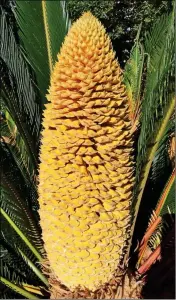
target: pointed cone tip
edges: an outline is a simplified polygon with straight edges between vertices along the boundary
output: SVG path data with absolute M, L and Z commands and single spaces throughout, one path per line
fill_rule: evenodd
M 85 13 L 84 11 L 81 17 L 89 17 L 94 15 L 89 11 L 86 11 Z

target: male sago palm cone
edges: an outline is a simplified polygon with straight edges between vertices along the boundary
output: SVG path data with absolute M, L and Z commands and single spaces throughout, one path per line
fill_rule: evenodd
M 73 24 L 65 40 L 52 73 L 48 97 L 49 102 L 44 113 L 41 151 L 40 156 L 41 161 L 39 175 L 39 196 L 41 224 L 46 253 L 52 270 L 59 281 L 72 290 L 78 286 L 85 287 L 93 291 L 111 279 L 124 253 L 123 249 L 127 241 L 129 227 L 130 205 L 132 196 L 133 178 L 132 141 L 130 131 L 131 125 L 129 121 L 128 104 L 124 86 L 122 82 L 122 73 L 112 48 L 111 42 L 100 22 L 90 13 L 84 13 L 80 19 Z

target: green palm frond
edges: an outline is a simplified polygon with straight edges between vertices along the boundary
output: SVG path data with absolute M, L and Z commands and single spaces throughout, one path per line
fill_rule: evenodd
M 0 191 L 1 195 L 0 212 L 1 223 L 0 242 L 2 252 L 1 263 L 1 279 L 0 284 L 2 287 L 1 297 L 6 298 L 9 294 L 13 298 L 35 298 L 35 293 L 31 293 L 24 288 L 23 284 L 43 286 L 48 286 L 47 280 L 41 272 L 41 267 L 37 264 L 42 261 L 44 255 L 43 242 L 41 236 L 41 229 L 38 224 L 39 218 L 37 211 L 38 207 L 36 184 L 39 142 L 41 123 L 41 112 L 39 100 L 39 94 L 36 88 L 32 69 L 26 61 L 12 24 L 9 20 L 8 16 L 1 6 L 0 26 L 1 24 L 1 50 L 0 57 L 1 79 L 1 114 L 0 118 L 1 134 L 0 146 L 1 154 L 1 174 Z
M 147 70 L 145 87 L 142 104 L 141 124 L 141 128 L 138 145 L 138 153 L 141 158 L 140 162 L 142 163 L 145 158 L 148 142 L 150 141 L 152 133 L 153 132 L 158 121 L 163 116 L 163 112 L 164 108 L 170 100 L 170 94 L 174 95 L 174 27 L 174 14 L 172 12 L 169 16 L 164 14 L 156 23 L 151 31 L 146 36 L 146 40 L 144 44 L 145 51 L 148 56 L 148 63 Z M 140 167 L 138 162 L 138 166 L 140 170 Z
M 41 283 L 39 280 L 43 282 L 43 278 L 41 277 L 41 273 L 37 266 L 37 260 L 33 254 L 27 249 L 25 245 L 16 232 L 15 232 L 6 219 L 2 218 L 1 217 L 2 227 L 0 238 L 2 254 L 1 261 L 2 265 L 1 272 L 1 276 L 3 276 L 9 280 L 12 280 L 13 282 L 17 282 L 21 284 L 25 282 L 31 283 L 37 281 Z M 23 255 L 25 255 L 25 260 Z M 21 265 L 18 267 L 19 263 Z M 35 265 L 35 270 L 33 269 Z
M 9 281 L 6 279 L 2 277 L 1 277 L 0 281 L 6 285 L 6 286 L 10 288 L 14 291 L 15 291 L 25 297 L 25 299 L 39 299 L 39 298 L 32 294 L 28 292 L 24 289 L 17 285 L 12 283 L 13 282 Z
M 156 214 L 162 216 L 163 216 L 169 213 L 175 213 L 175 203 L 174 199 L 175 193 L 175 169 L 174 169 L 164 189 L 156 207 Z
M 16 7 L 14 11 L 19 28 L 20 28 L 19 35 L 24 46 L 26 54 L 32 66 L 36 73 L 37 80 L 39 89 L 41 93 L 44 104 L 46 101 L 45 96 L 48 88 L 50 79 L 50 75 L 53 65 L 56 61 L 57 55 L 70 25 L 70 21 L 68 17 L 68 14 L 66 6 L 66 1 L 29 1 L 22 1 L 16 0 Z
M 34 248 L 35 253 L 37 253 L 36 255 L 40 260 L 41 256 L 40 252 L 43 253 L 42 244 L 40 233 L 35 223 L 35 220 L 30 210 L 25 204 L 24 202 L 17 193 L 12 185 L 11 186 L 5 177 L 3 173 L 2 175 L 1 192 L 1 214 L 6 218 L 13 228 L 16 227 L 18 232 L 21 236 L 23 240 L 25 239 L 29 241 L 29 243 L 32 243 L 38 249 L 36 252 Z
M 1 13 L 0 22 L 2 34 L 1 37 L 1 45 L 2 43 L 0 60 L 1 76 L 1 98 L 7 107 L 12 119 L 15 123 L 28 151 L 28 156 L 30 160 L 33 165 L 33 169 L 36 169 L 37 163 L 37 156 L 41 123 L 41 117 L 40 106 L 38 102 L 38 96 L 28 65 L 24 59 L 19 45 L 17 44 L 15 36 L 11 26 L 8 22 L 5 12 L 2 8 Z
M 2 205 L 5 199 L 6 205 L 4 209 L 1 207 L 0 211 L 1 215 L 1 231 L 0 236 L 1 254 L 1 281 L 6 285 L 6 281 L 10 282 L 10 285 L 7 284 L 8 287 L 24 296 L 23 289 L 23 283 L 33 284 L 37 284 L 39 286 L 48 286 L 47 280 L 42 273 L 38 263 L 39 259 L 41 261 L 42 257 L 38 249 L 39 247 L 39 240 L 34 247 L 35 241 L 35 237 L 31 238 L 30 234 L 35 231 L 28 226 L 24 213 L 21 208 L 17 206 L 15 201 L 13 202 L 14 206 L 12 210 L 7 200 L 7 192 L 4 199 L 2 196 Z M 1 195 L 4 197 L 5 189 L 1 187 Z M 15 286 L 19 287 L 16 290 Z M 2 280 L 2 276 L 5 281 Z M 32 221 L 30 219 L 30 224 Z
M 147 260 L 140 269 L 140 273 L 143 274 L 148 270 L 148 266 L 151 262 L 156 260 L 159 253 L 160 260 L 155 263 L 152 267 L 147 273 L 146 279 L 146 283 L 143 291 L 145 295 L 144 298 L 149 299 L 153 298 L 158 299 L 170 299 L 174 298 L 175 290 L 175 222 L 173 222 L 166 234 L 162 239 L 161 244 L 155 249 Z
M 155 184 L 163 175 L 167 167 L 171 164 L 169 156 L 169 149 L 170 135 L 171 137 L 173 133 L 174 135 L 175 123 L 173 118 L 170 120 L 169 120 L 168 124 L 158 146 L 158 148 L 155 154 L 155 155 L 151 168 L 150 180 Z
M 31 205 L 32 207 L 36 199 L 33 199 L 33 195 L 30 190 L 25 184 L 17 166 L 16 165 L 6 146 L 1 143 L 0 146 L 1 154 L 2 156 L 0 164 L 1 170 L 1 181 L 0 185 L 1 193 L 1 207 L 8 215 L 12 220 L 24 233 L 30 241 L 32 241 L 41 253 L 43 253 L 43 249 L 41 237 L 40 228 L 37 224 L 38 218 L 37 214 L 31 210 Z
M 18 246 L 17 248 L 18 252 L 19 252 L 24 260 L 27 264 L 32 270 L 41 281 L 47 286 L 49 286 L 48 282 L 46 278 L 42 273 L 35 265 L 23 252 Z
M 5 218 L 1 218 L 1 231 L 0 235 L 1 255 L 1 273 L 0 282 L 3 276 L 6 281 L 8 281 L 13 285 L 9 286 L 13 291 L 20 292 L 12 288 L 14 284 L 22 288 L 24 283 L 32 284 L 36 284 L 40 286 L 48 286 L 47 280 L 42 273 L 38 265 L 38 261 L 36 258 L 28 248 L 21 238 L 21 236 L 15 231 L 11 225 L 12 219 L 9 223 Z
M 165 15 L 160 18 L 146 37 L 146 42 L 144 42 L 144 48 L 148 58 L 144 91 L 141 105 L 140 132 L 138 142 L 136 164 L 136 179 L 132 206 L 133 222 L 131 230 L 131 239 L 133 236 L 134 230 L 139 209 L 145 187 L 151 170 L 151 166 L 163 137 L 174 111 L 175 102 L 174 93 L 174 82 L 173 78 L 174 70 L 174 15 L 173 12 L 169 15 Z M 126 257 L 127 257 L 129 253 L 128 251 Z
M 31 193 L 30 186 L 26 185 L 23 177 L 8 148 L 5 143 L 1 142 L 1 152 L 2 156 L 1 161 L 1 181 L 0 186 L 1 200 L 0 207 L 1 205 L 0 213 L 1 221 L 0 244 L 3 250 L 3 256 L 1 259 L 1 275 L 6 281 L 2 283 L 5 284 L 7 280 L 11 285 L 6 286 L 12 289 L 13 287 L 16 293 L 21 292 L 24 297 L 22 283 L 43 285 L 47 286 L 47 279 L 43 276 L 37 262 L 41 261 L 44 254 L 42 238 L 39 225 L 37 225 L 37 217 L 36 212 L 31 209 L 31 204 L 33 206 L 33 194 Z M 9 289 L 5 292 L 5 294 L 9 294 Z
M 138 144 L 137 168 L 136 179 L 140 186 L 137 190 L 140 190 L 140 194 L 135 200 L 133 204 L 140 202 L 146 182 L 148 177 L 152 162 L 167 126 L 174 109 L 174 88 L 173 75 L 174 67 L 173 63 L 174 55 L 174 31 L 173 14 L 162 17 L 157 23 L 150 34 L 150 45 L 151 49 L 155 48 L 155 51 L 148 53 L 150 59 L 147 71 L 145 89 L 141 109 L 141 127 Z M 167 37 L 162 33 L 164 32 L 159 27 L 167 29 Z M 157 28 L 160 32 L 160 37 L 154 32 L 158 32 Z M 157 35 L 157 43 L 154 38 L 155 34 Z M 149 51 L 148 47 L 145 49 Z M 155 62 L 155 69 L 154 66 L 154 60 Z M 149 38 L 147 44 L 149 43 Z M 154 58 L 151 56 L 154 55 Z
M 34 166 L 31 162 L 30 158 L 28 154 L 28 150 L 25 143 L 23 138 L 18 130 L 17 126 L 3 102 L 3 98 L 1 104 L 1 110 L 3 115 L 1 118 L 0 126 L 1 134 L 1 142 L 4 142 L 7 146 L 13 157 L 17 165 L 20 170 L 27 185 L 31 185 L 31 187 L 33 190 L 35 194 L 36 192 L 35 177 L 34 178 L 35 174 Z
M 143 195 L 144 190 L 149 174 L 154 158 L 160 142 L 162 138 L 170 119 L 173 113 L 175 105 L 175 98 L 173 97 L 165 108 L 165 111 L 163 115 L 163 118 L 156 124 L 156 128 L 151 138 L 151 142 L 148 146 L 146 157 L 147 157 L 146 161 L 144 164 L 140 174 L 140 177 L 139 182 L 137 179 L 136 189 L 134 193 L 135 195 L 134 199 L 133 204 L 135 215 L 136 217 L 139 210 L 140 203 Z M 139 155 L 137 159 L 140 159 Z
M 165 233 L 161 235 L 163 237 L 158 239 L 160 240 L 160 241 L 156 247 L 147 258 L 143 264 L 142 264 L 138 270 L 138 273 L 142 275 L 149 271 L 147 275 L 148 275 L 147 278 L 150 282 L 150 286 L 149 291 L 153 285 L 152 283 L 157 278 L 159 279 L 159 283 L 157 280 L 157 290 L 155 284 L 154 290 L 159 291 L 163 284 L 167 286 L 169 283 L 169 288 L 172 287 L 175 282 L 174 270 L 175 260 L 175 222 L 172 222 L 168 229 Z M 160 261 L 156 263 L 157 259 L 158 260 Z M 171 292 L 171 295 L 173 295 L 173 292 Z M 153 293 L 151 292 L 151 293 L 153 297 Z M 153 275 L 155 276 L 151 276 L 151 274 Z
M 175 220 L 174 219 L 172 215 L 176 214 L 175 213 L 175 169 L 174 169 L 165 186 L 156 207 L 154 212 L 151 217 L 149 223 L 147 230 L 142 240 L 140 248 L 138 264 L 139 265 L 144 256 L 146 251 L 149 246 L 153 252 L 159 245 L 161 245 L 163 239 L 167 234 L 170 230 Z M 160 218 L 160 222 L 155 222 L 155 221 Z M 158 224 L 154 226 L 153 227 L 154 223 Z
M 141 103 L 142 95 L 142 82 L 143 78 L 144 60 L 145 57 L 144 52 L 143 46 L 140 41 L 139 38 L 141 27 L 143 25 L 140 25 L 135 41 L 134 45 L 131 51 L 130 57 L 125 66 L 124 75 L 124 81 L 126 88 L 128 97 L 130 113 L 130 118 L 134 125 L 135 121 L 139 118 L 139 108 Z

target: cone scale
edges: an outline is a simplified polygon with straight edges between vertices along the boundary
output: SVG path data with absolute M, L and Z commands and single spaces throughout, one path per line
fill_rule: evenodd
M 113 52 L 110 40 L 100 22 L 90 13 L 85 13 L 78 21 L 73 24 L 65 40 L 52 73 L 47 104 L 43 120 L 42 144 L 40 154 L 39 185 L 39 197 L 41 225 L 45 247 L 51 268 L 57 278 L 65 285 L 72 290 L 78 286 L 85 287 L 93 291 L 97 288 L 111 279 L 123 254 L 123 248 L 127 238 L 127 228 L 129 224 L 130 208 L 132 193 L 133 179 L 132 140 L 130 132 L 131 126 L 128 115 L 128 104 L 120 68 Z

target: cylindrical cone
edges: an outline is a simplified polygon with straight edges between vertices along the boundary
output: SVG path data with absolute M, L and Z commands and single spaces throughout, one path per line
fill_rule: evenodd
M 130 207 L 133 183 L 133 171 L 132 140 L 130 132 L 131 126 L 128 116 L 128 103 L 122 79 L 121 71 L 112 48 L 110 40 L 100 22 L 90 13 L 85 13 L 71 28 L 65 40 L 52 74 L 48 98 L 50 102 L 46 106 L 43 122 L 44 127 L 40 157 L 41 161 L 39 175 L 39 196 L 41 224 L 46 251 L 52 269 L 60 281 L 71 289 L 80 286 L 93 290 L 102 284 L 108 282 L 116 269 L 123 254 L 123 248 L 127 238 L 127 229 L 129 225 Z

